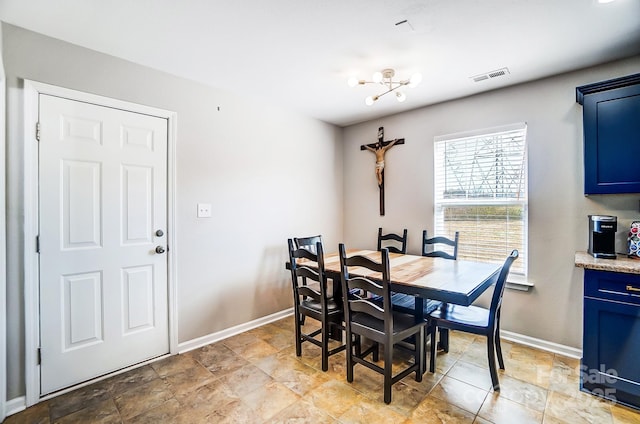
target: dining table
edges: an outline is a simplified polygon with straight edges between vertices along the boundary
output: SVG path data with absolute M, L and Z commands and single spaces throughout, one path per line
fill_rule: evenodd
M 423 308 L 425 299 L 429 299 L 442 302 L 442 307 L 446 308 L 447 304 L 469 306 L 486 290 L 496 282 L 502 268 L 502 264 L 480 262 L 464 260 L 452 260 L 439 257 L 434 257 L 397 253 L 389 253 L 390 271 L 390 288 L 392 292 L 408 294 L 415 297 L 415 313 L 416 320 L 424 320 Z M 332 280 L 334 296 L 341 296 L 340 277 L 340 255 L 336 252 L 323 255 L 326 277 Z M 349 267 L 350 276 L 363 276 L 375 281 L 381 281 L 381 274 L 359 267 Z M 378 262 L 381 260 L 381 252 L 376 250 L 368 250 L 348 249 L 347 256 L 361 255 Z M 442 332 L 440 342 L 444 348 L 448 347 L 448 333 Z

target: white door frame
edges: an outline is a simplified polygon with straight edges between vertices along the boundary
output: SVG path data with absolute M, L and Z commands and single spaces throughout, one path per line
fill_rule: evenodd
M 3 62 L 2 61 L 2 24 L 0 24 L 0 101 L 2 106 L 0 108 L 0 422 L 3 422 L 6 416 L 7 379 L 6 366 L 6 218 L 5 187 L 6 183 L 5 154 L 6 149 L 5 138 L 6 95 L 5 86 L 6 82 Z
M 38 147 L 35 135 L 38 118 L 38 98 L 41 93 L 89 103 L 160 117 L 168 120 L 167 171 L 167 244 L 168 264 L 169 340 L 170 354 L 178 353 L 177 296 L 177 271 L 176 267 L 177 247 L 175 228 L 175 190 L 176 186 L 175 159 L 177 114 L 173 112 L 46 84 L 24 79 L 24 259 L 25 333 L 25 369 L 26 407 L 33 405 L 40 401 L 40 369 L 37 352 L 40 334 L 39 323 L 40 319 L 39 306 L 39 263 L 36 251 L 36 237 L 38 233 Z

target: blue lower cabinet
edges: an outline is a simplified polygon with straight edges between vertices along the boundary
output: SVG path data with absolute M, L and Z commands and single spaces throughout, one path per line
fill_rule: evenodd
M 584 278 L 585 286 L 583 331 L 583 355 L 581 367 L 581 387 L 583 391 L 640 409 L 640 275 L 590 270 L 585 270 Z

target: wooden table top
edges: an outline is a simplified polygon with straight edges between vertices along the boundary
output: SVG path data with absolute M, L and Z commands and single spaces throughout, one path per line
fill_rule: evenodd
M 467 306 L 477 299 L 487 288 L 496 282 L 502 265 L 459 260 L 390 253 L 390 273 L 391 287 L 393 291 L 430 299 Z M 325 254 L 324 260 L 327 276 L 334 279 L 340 279 L 340 262 L 338 253 Z M 365 256 L 379 262 L 382 254 L 378 251 L 366 250 L 348 250 L 347 256 L 360 255 Z M 350 274 L 364 276 L 375 280 L 380 278 L 380 274 L 361 268 L 350 267 Z

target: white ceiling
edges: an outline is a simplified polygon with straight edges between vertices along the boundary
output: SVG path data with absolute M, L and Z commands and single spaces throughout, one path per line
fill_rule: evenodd
M 182 0 L 0 0 L 0 20 L 98 51 L 253 98 L 260 98 L 321 120 L 343 126 L 443 101 L 634 55 L 640 53 L 640 0 L 620 0 L 602 5 L 593 0 Z M 418 87 L 406 90 L 407 100 L 401 104 L 391 95 L 384 96 L 371 107 L 365 106 L 364 97 L 380 92 L 381 86 L 348 87 L 346 80 L 353 75 L 370 81 L 372 72 L 395 67 L 397 77 L 405 79 L 415 72 L 422 73 L 424 80 Z M 509 75 L 475 83 L 470 77 L 505 67 L 509 69 Z M 410 24 L 394 25 L 405 19 Z

